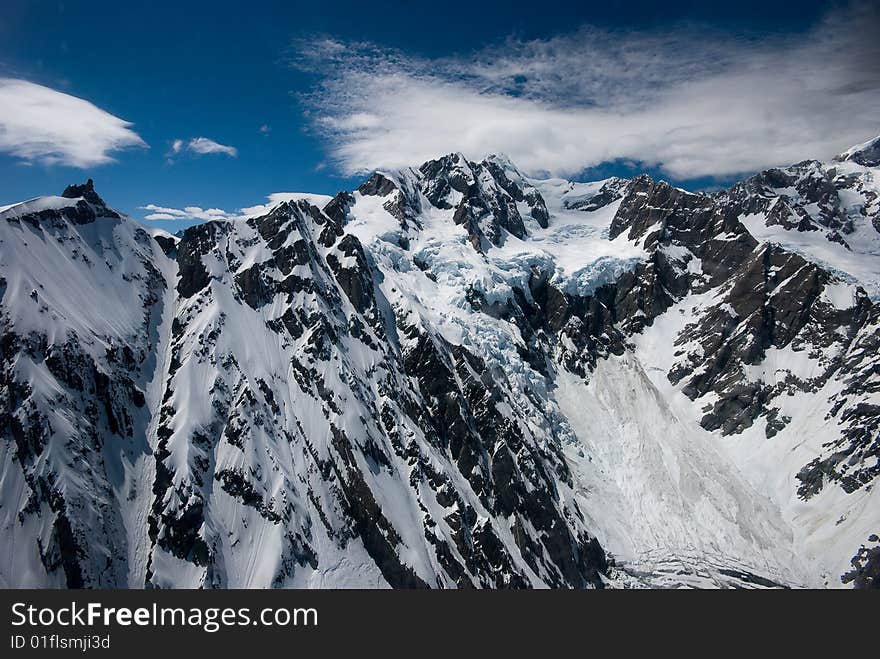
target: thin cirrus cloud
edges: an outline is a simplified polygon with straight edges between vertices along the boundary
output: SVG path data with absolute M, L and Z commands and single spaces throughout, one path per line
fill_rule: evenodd
M 126 148 L 147 146 L 140 136 L 131 129 L 132 124 L 101 109 L 86 100 L 22 79 L 0 78 L 0 151 L 8 153 L 26 163 L 58 164 L 84 168 L 113 162 L 112 153 Z
M 293 65 L 324 76 L 316 91 L 305 98 L 315 128 L 328 142 L 331 161 L 346 175 L 413 165 L 456 150 L 476 158 L 501 151 L 529 173 L 571 175 L 608 161 L 629 161 L 659 168 L 672 178 L 725 177 L 809 158 L 825 158 L 880 133 L 880 20 L 877 8 L 870 4 L 855 4 L 830 15 L 806 33 L 756 36 L 727 33 L 694 24 L 653 32 L 611 31 L 585 26 L 571 34 L 544 40 L 514 40 L 462 57 L 424 59 L 362 43 L 344 43 L 331 39 L 298 43 Z
M 237 157 L 238 151 L 235 147 L 221 144 L 211 139 L 204 137 L 197 137 L 189 140 L 175 139 L 172 143 L 169 155 L 177 155 L 188 152 L 198 155 L 215 154 L 223 154 L 233 157 Z

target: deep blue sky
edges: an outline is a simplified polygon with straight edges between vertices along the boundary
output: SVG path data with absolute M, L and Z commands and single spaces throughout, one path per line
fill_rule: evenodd
M 144 217 L 139 207 L 148 203 L 176 207 L 193 205 L 231 210 L 262 202 L 266 194 L 278 191 L 305 191 L 331 194 L 356 184 L 325 167 L 325 145 L 319 136 L 309 133 L 297 93 L 310 91 L 316 79 L 288 65 L 291 39 L 325 34 L 347 41 L 369 41 L 413 54 L 433 57 L 470 52 L 513 35 L 525 38 L 545 38 L 570 31 L 583 23 L 612 28 L 650 28 L 688 20 L 758 32 L 798 31 L 814 22 L 829 4 L 818 2 L 781 3 L 757 2 L 557 2 L 550 0 L 519 2 L 407 2 L 157 2 L 143 3 L 4 0 L 0 22 L 0 76 L 21 78 L 78 96 L 127 121 L 151 147 L 115 153 L 117 162 L 83 170 L 63 166 L 23 165 L 20 160 L 0 152 L 0 205 L 44 194 L 58 194 L 67 183 L 91 177 L 110 204 L 134 216 Z M 171 139 L 204 136 L 238 148 L 239 157 L 207 156 L 165 163 Z M 259 132 L 264 123 L 272 128 L 267 136 Z M 609 165 L 602 173 L 617 173 L 620 169 Z

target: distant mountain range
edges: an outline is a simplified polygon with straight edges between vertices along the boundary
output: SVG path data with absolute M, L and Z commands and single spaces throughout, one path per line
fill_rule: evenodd
M 718 193 L 697 195 L 645 176 L 586 183 L 528 178 L 503 156 L 473 163 L 457 153 L 402 171 L 378 173 L 319 208 L 305 198 L 283 202 L 261 217 L 196 225 L 176 235 L 151 230 L 107 207 L 90 182 L 0 210 L 0 586 L 92 588 L 441 587 L 880 587 L 880 137 L 827 162 L 809 161 L 760 173 Z

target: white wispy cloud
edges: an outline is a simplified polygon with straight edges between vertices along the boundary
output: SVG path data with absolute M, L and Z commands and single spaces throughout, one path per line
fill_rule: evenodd
M 223 154 L 233 157 L 237 157 L 238 151 L 235 147 L 221 144 L 211 139 L 204 137 L 196 137 L 188 140 L 178 139 L 173 140 L 169 155 L 177 155 L 187 151 L 198 155 L 213 154 Z
M 129 147 L 147 147 L 146 143 L 130 128 L 132 124 L 101 109 L 86 100 L 20 79 L 0 78 L 0 151 L 8 153 L 28 163 L 60 164 L 83 168 L 113 162 L 112 152 Z
M 722 177 L 813 157 L 825 158 L 880 132 L 880 50 L 878 9 L 869 4 L 858 4 L 830 16 L 807 33 L 764 36 L 724 33 L 694 24 L 658 32 L 623 32 L 584 27 L 571 34 L 546 40 L 508 42 L 464 57 L 423 59 L 361 43 L 344 43 L 330 39 L 299 43 L 295 65 L 324 75 L 319 88 L 306 99 L 314 126 L 329 140 L 331 160 L 346 174 L 412 165 L 455 150 L 476 158 L 500 151 L 529 172 L 569 175 L 610 160 L 640 161 L 681 179 L 703 176 Z
M 149 204 L 140 208 L 150 212 L 144 216 L 148 220 L 169 220 L 192 221 L 202 221 L 236 219 L 237 214 L 228 212 L 221 209 L 215 208 L 204 209 L 196 206 L 188 206 L 181 209 L 176 208 L 159 206 L 154 204 Z
M 147 220 L 184 221 L 237 220 L 264 215 L 276 206 L 286 201 L 291 201 L 303 199 L 320 208 L 327 204 L 332 197 L 325 195 L 309 193 L 285 192 L 267 194 L 266 203 L 243 208 L 236 211 L 227 211 L 216 208 L 204 209 L 200 207 L 192 206 L 177 208 L 149 204 L 139 208 L 149 212 L 143 218 Z

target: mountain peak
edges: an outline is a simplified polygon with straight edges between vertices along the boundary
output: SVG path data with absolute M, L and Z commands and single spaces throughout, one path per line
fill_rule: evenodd
M 491 153 L 484 158 L 484 161 L 489 162 L 493 162 L 501 166 L 504 166 L 519 171 L 515 164 L 507 154 L 499 152 L 500 153 Z
M 0 466 L 0 584 L 11 587 L 265 588 L 276 587 L 742 587 L 875 585 L 880 556 L 877 453 L 880 409 L 876 388 L 880 334 L 880 238 L 874 168 L 809 161 L 759 174 L 717 194 L 696 195 L 648 177 L 584 182 L 523 177 L 503 154 L 469 162 L 452 153 L 413 169 L 374 174 L 356 190 L 327 199 L 277 192 L 262 206 L 242 212 L 247 221 L 215 220 L 151 239 L 132 219 L 111 222 L 92 181 L 0 211 L 1 370 L 6 391 L 0 434 L 15 453 Z M 106 547 L 132 548 L 108 563 Z
M 867 167 L 873 167 L 880 166 L 880 135 L 866 142 L 852 147 L 835 157 L 834 160 L 839 162 L 848 161 L 852 161 Z
M 63 198 L 82 198 L 91 203 L 98 206 L 107 207 L 102 198 L 98 195 L 94 188 L 94 181 L 90 177 L 85 184 L 72 184 L 67 186 L 62 194 Z

